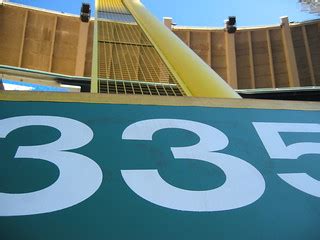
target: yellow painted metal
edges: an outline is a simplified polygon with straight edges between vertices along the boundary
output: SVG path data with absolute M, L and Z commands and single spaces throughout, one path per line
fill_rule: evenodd
M 92 62 L 91 81 L 91 85 L 90 89 L 91 93 L 98 93 L 98 19 L 97 21 L 98 13 L 97 15 L 98 10 L 99 0 L 96 0 L 95 3 L 95 15 L 94 26 L 93 47 L 92 52 L 93 50 L 92 57 Z
M 107 10 L 116 13 L 126 13 L 127 11 L 127 10 L 124 6 L 122 2 L 122 0 L 96 0 L 97 5 L 96 8 L 98 10 Z
M 0 101 L 47 102 L 83 103 L 108 104 L 125 104 L 161 106 L 193 106 L 217 108 L 234 108 L 257 109 L 291 110 L 308 111 L 320 111 L 320 106 L 318 102 L 270 100 L 250 99 L 223 99 L 201 98 L 179 97 L 152 96 L 132 95 L 119 95 L 80 93 L 68 93 L 46 92 L 16 91 L 0 91 Z
M 97 0 L 98 7 L 96 8 L 98 16 L 98 92 L 112 94 L 127 94 L 160 95 L 179 96 L 186 95 L 167 66 L 162 59 L 157 51 L 129 11 L 124 5 L 122 0 Z
M 190 94 L 195 97 L 231 98 L 241 98 L 219 75 L 215 72 L 197 55 L 190 49 L 173 33 L 152 15 L 143 5 L 139 0 L 122 0 L 125 5 L 134 17 L 140 26 L 144 31 L 170 69 L 176 77 L 178 82 L 188 95 Z

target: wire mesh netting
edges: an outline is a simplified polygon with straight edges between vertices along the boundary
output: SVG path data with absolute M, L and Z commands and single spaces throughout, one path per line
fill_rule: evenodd
M 121 0 L 98 0 L 97 12 L 98 22 L 98 65 L 99 91 L 103 93 L 156 95 L 179 96 L 185 95 L 175 79 L 175 78 L 141 28 L 130 13 L 123 4 Z

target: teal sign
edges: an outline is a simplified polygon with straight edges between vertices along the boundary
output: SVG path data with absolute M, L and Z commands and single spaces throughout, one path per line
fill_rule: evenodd
M 0 239 L 186 239 L 292 239 L 320 239 L 320 111 L 309 111 L 161 106 L 34 102 L 12 102 L 0 101 Z

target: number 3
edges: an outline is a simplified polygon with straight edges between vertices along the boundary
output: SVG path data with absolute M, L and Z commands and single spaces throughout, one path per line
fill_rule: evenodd
M 11 132 L 17 129 L 28 126 L 46 126 L 54 128 L 61 132 L 61 136 L 57 141 L 47 144 L 35 146 L 20 146 L 16 153 L 15 158 L 21 158 L 40 159 L 45 160 L 54 164 L 59 168 L 60 174 L 58 179 L 50 186 L 44 189 L 34 192 L 17 194 L 0 193 L 0 216 L 14 216 L 31 215 L 51 212 L 67 208 L 77 204 L 90 197 L 100 187 L 102 180 L 102 172 L 99 166 L 91 159 L 83 155 L 66 151 L 79 148 L 89 143 L 93 137 L 93 132 L 88 126 L 78 121 L 62 117 L 46 116 L 23 116 L 19 117 L 14 117 L 0 120 L 0 138 L 4 138 Z
M 155 119 L 137 122 L 125 129 L 122 138 L 128 140 L 152 140 L 152 135 L 159 130 L 176 128 L 190 131 L 198 135 L 200 139 L 199 143 L 193 146 L 185 147 L 174 147 L 170 149 L 176 159 L 191 159 L 208 162 L 221 168 L 224 172 L 226 176 L 226 180 L 224 184 L 218 188 L 205 191 L 192 191 L 178 188 L 169 184 L 162 179 L 157 170 L 122 170 L 121 173 L 127 185 L 137 194 L 141 197 L 153 203 L 163 207 L 184 211 L 207 212 L 229 210 L 239 208 L 251 204 L 261 197 L 265 189 L 265 182 L 263 177 L 257 169 L 242 159 L 224 153 L 212 152 L 225 149 L 228 144 L 228 138 L 219 130 L 208 125 L 193 121 L 170 119 Z

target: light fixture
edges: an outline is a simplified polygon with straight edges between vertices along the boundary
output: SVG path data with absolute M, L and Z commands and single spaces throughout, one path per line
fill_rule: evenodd
M 234 16 L 229 16 L 227 21 L 226 22 L 226 29 L 228 33 L 232 33 L 231 34 L 236 32 L 237 28 L 235 25 L 236 25 L 236 17 Z
M 81 11 L 80 16 L 80 18 L 82 22 L 89 22 L 91 13 L 91 8 L 89 3 L 82 3 Z

